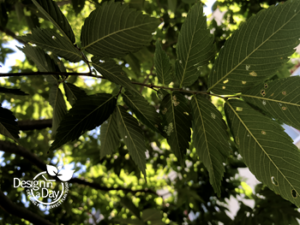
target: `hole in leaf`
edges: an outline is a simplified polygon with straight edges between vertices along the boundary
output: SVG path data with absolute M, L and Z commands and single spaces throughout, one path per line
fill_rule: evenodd
M 257 75 L 258 74 L 254 71 L 251 71 L 253 72 L 249 73 L 250 75 L 256 77 Z
M 242 84 L 246 84 L 247 82 L 246 81 L 242 81 Z
M 226 89 L 225 85 L 224 87 L 223 85 L 222 89 Z
M 282 95 L 286 95 L 286 91 L 282 91 Z
M 262 130 L 261 133 L 264 135 L 266 135 L 266 132 Z
M 293 189 L 292 192 L 292 196 L 293 198 L 297 198 L 297 194 L 296 190 Z
M 265 107 L 266 104 L 266 101 L 264 100 L 263 99 L 262 103 Z
M 230 81 L 227 79 L 222 82 L 225 84 L 229 82 Z
M 251 66 L 252 65 L 246 65 L 246 70 L 249 70 Z
M 214 120 L 216 117 L 217 116 L 213 113 L 211 113 L 211 116 Z
M 273 185 L 278 186 L 278 183 L 275 177 L 273 176 L 272 175 L 271 180 Z
M 189 116 L 189 113 L 188 112 L 184 112 L 185 115 Z
M 51 39 L 56 40 L 56 37 L 54 36 L 51 37 L 53 38 Z
M 260 94 L 264 97 L 266 94 L 265 90 L 263 88 L 260 92 Z
M 241 107 L 236 107 L 236 111 L 243 111 L 243 108 Z
M 266 89 L 268 88 L 268 84 L 266 82 L 264 85 L 265 90 Z
M 99 60 L 100 63 L 105 63 L 105 60 Z

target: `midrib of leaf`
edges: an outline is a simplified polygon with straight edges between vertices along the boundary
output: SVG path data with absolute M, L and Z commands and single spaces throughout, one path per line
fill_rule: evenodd
M 136 108 L 143 116 L 144 115 L 145 119 L 151 124 L 153 124 L 149 119 L 148 121 L 148 117 L 144 114 L 143 114 L 143 113 L 137 106 Z M 125 94 L 125 92 L 122 94 L 125 95 L 130 102 L 135 106 L 136 106 L 136 103 L 135 105 L 133 101 L 130 101 L 132 100 L 128 97 L 129 96 Z
M 274 99 L 266 98 L 267 97 L 262 97 L 250 95 L 241 94 L 240 96 L 244 96 L 246 97 L 260 99 L 264 100 L 271 101 L 279 103 L 284 103 L 282 104 L 297 106 L 298 106 L 299 108 L 300 104 L 288 102 L 287 101 L 283 101 Z
M 135 144 L 135 143 L 132 138 L 129 131 L 128 130 L 124 120 L 123 121 L 123 117 L 119 108 L 119 106 L 117 106 L 121 119 L 124 126 L 129 137 L 130 137 L 131 141 L 133 144 L 136 151 L 137 153 L 138 151 L 138 150 Z M 139 154 L 137 154 L 139 158 L 140 162 L 143 160 L 141 159 Z
M 89 113 L 84 117 L 77 123 L 76 123 L 74 127 L 73 125 L 73 128 L 68 131 L 61 139 L 65 138 L 69 133 L 75 129 L 76 126 L 77 128 L 78 124 L 79 124 L 85 119 L 88 117 L 94 112 L 104 105 L 108 102 L 113 98 L 115 97 L 113 96 L 111 97 L 103 103 Z
M 210 165 L 213 166 L 213 164 L 211 158 L 210 153 L 208 149 L 209 149 L 208 144 L 207 135 L 206 137 L 206 132 L 205 132 L 206 130 L 204 124 L 203 118 L 202 115 L 198 102 L 196 98 L 194 98 L 195 102 L 196 102 L 197 108 L 199 112 L 199 115 L 201 119 L 203 130 L 204 135 L 205 137 L 205 141 L 206 145 L 209 158 L 210 162 Z M 211 170 L 213 173 L 213 178 L 216 185 L 217 182 L 214 173 L 213 169 Z
M 68 88 L 70 87 L 66 84 L 63 86 L 66 87 L 69 91 L 70 94 L 70 91 L 75 101 L 77 100 L 77 98 L 71 89 L 72 88 Z
M 12 133 L 8 131 L 10 130 L 6 130 L 8 129 L 2 124 L 4 123 L 0 123 L 0 129 L 2 126 L 2 130 L 3 129 L 10 135 L 8 136 L 14 139 L 14 140 L 18 140 L 12 136 L 14 135 L 10 134 Z
M 193 32 L 191 44 L 189 45 L 189 49 L 188 54 L 185 65 L 183 72 L 183 75 L 180 83 L 180 87 L 182 87 L 182 84 L 185 77 L 185 73 L 188 62 L 189 56 L 190 56 L 191 46 L 192 45 L 195 34 L 195 28 Z M 199 14 L 198 12 L 197 20 L 197 24 L 194 26 L 196 27 L 198 23 Z
M 88 45 L 81 48 L 83 50 L 100 41 L 113 35 L 118 33 L 123 32 L 127 30 L 129 30 L 140 27 L 140 26 L 144 26 L 152 23 L 154 22 L 148 22 L 150 23 L 146 23 L 139 25 L 128 28 L 127 28 L 113 32 L 101 38 L 100 38 L 89 44 Z
M 62 49 L 51 45 L 47 45 L 47 44 L 36 41 L 32 41 L 35 42 L 37 44 L 43 45 L 48 47 L 49 48 L 56 49 L 62 51 L 67 52 L 74 55 L 81 57 L 81 55 L 79 54 L 77 54 L 73 52 L 66 49 Z
M 241 118 L 239 116 L 234 109 L 230 104 L 228 101 L 226 102 L 227 104 L 231 109 L 245 128 L 249 133 L 255 141 L 259 146 L 264 153 L 268 158 L 270 161 L 274 166 L 280 173 L 287 182 L 293 189 L 294 190 L 298 193 L 294 187 L 284 175 L 281 171 L 273 161 L 265 150 L 258 141 L 252 133 L 248 128 Z
M 291 21 L 299 12 L 298 12 L 293 16 L 285 23 L 279 28 L 271 35 L 256 48 L 247 56 L 239 63 L 224 76 L 219 79 L 215 84 L 208 89 L 208 93 L 210 91 L 219 83 L 229 75 L 238 67 L 246 60 L 255 52 L 271 38 L 279 31 Z
M 55 21 L 48 13 L 48 11 L 47 13 L 36 0 L 32 0 L 33 2 L 42 13 L 43 14 L 52 22 L 55 27 L 59 29 L 62 34 L 66 37 L 68 41 L 72 44 L 72 42 L 69 38 L 61 28 Z

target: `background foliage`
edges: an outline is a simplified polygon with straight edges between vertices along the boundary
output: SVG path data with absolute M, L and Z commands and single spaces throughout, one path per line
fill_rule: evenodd
M 299 42 L 299 3 L 293 1 L 259 12 L 279 2 L 271 0 L 218 0 L 212 9 L 226 12 L 221 22 L 203 17 L 201 4 L 195 0 L 160 0 L 156 1 L 126 0 L 119 4 L 110 1 L 84 0 L 61 1 L 1 0 L 0 5 L 0 18 L 1 42 L 0 60 L 4 65 L 6 56 L 13 51 L 3 45 L 13 39 L 18 40 L 26 58 L 24 62 L 18 61 L 11 69 L 9 76 L 1 74 L 0 96 L 2 104 L 0 111 L 0 150 L 4 152 L 0 173 L 0 221 L 4 224 L 29 224 L 32 219 L 15 212 L 17 204 L 23 213 L 28 210 L 54 224 L 273 224 L 297 224 L 299 200 L 298 193 L 299 153 L 278 123 L 284 122 L 299 129 L 298 77 L 290 78 L 290 70 L 297 68 L 298 56 L 292 52 Z M 46 164 L 58 165 L 61 158 L 64 165 L 72 164 L 77 172 L 71 181 L 67 200 L 60 207 L 45 211 L 40 210 L 26 199 L 25 190 L 12 188 L 12 177 L 30 179 L 45 168 Z M 238 170 L 247 166 L 263 182 L 252 192 L 239 177 Z M 228 210 L 227 200 L 232 197 L 239 200 L 240 208 L 233 219 L 226 214 Z M 240 199 L 252 199 L 255 203 L 254 209 L 245 205 Z M 231 94 L 231 97 L 245 100 L 228 100 L 228 96 L 216 98 L 214 94 Z M 284 149 L 288 164 L 277 158 Z M 117 26 L 108 21 L 121 21 Z M 7 197 L 12 204 L 4 203 Z M 95 78 L 100 74 L 106 79 Z M 256 59 L 263 54 L 264 60 Z

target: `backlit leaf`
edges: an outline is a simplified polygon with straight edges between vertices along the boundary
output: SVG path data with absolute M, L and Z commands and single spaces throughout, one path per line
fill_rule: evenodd
M 100 158 L 103 158 L 104 156 L 113 154 L 114 152 L 118 147 L 120 143 L 120 136 L 118 131 L 117 120 L 117 110 L 115 110 L 108 120 L 107 120 L 101 125 L 100 134 L 100 140 L 101 144 L 100 151 Z
M 79 50 L 74 47 L 72 43 L 69 42 L 66 38 L 61 36 L 54 31 L 55 30 L 47 29 L 42 30 L 40 29 L 34 29 L 31 34 L 27 34 L 26 36 L 20 37 L 20 39 L 29 42 L 33 43 L 40 47 L 53 52 L 59 56 L 64 58 L 72 62 L 78 62 L 82 60 L 82 56 Z
M 52 133 L 55 137 L 56 134 L 56 131 L 60 123 L 67 112 L 66 104 L 63 96 L 61 92 L 61 91 L 57 85 L 53 85 L 50 87 L 49 98 L 49 102 L 53 109 L 52 129 Z
M 0 107 L 0 134 L 13 139 L 13 140 L 18 141 L 19 136 L 19 129 L 17 124 L 16 119 L 12 112 L 10 110 Z
M 89 15 L 89 16 L 85 21 L 81 34 L 82 49 L 92 54 L 100 56 L 119 57 L 128 53 L 137 51 L 143 47 L 148 45 L 152 38 L 152 34 L 160 23 L 158 19 L 149 17 L 148 15 L 144 15 L 141 11 L 137 11 L 133 9 L 128 8 L 128 5 L 122 5 L 118 2 L 109 1 L 111 2 L 105 2 Z
M 68 21 L 59 8 L 55 2 L 51 0 L 32 0 L 32 1 L 36 6 L 41 13 L 50 21 L 51 21 L 54 26 L 72 43 L 75 43 L 75 36 L 71 27 Z
M 225 110 L 228 123 L 234 137 L 240 153 L 245 163 L 256 177 L 259 180 L 269 187 L 271 189 L 299 207 L 300 205 L 300 180 L 296 178 L 300 176 L 300 151 L 293 143 L 292 139 L 285 133 L 283 129 L 278 123 L 255 110 L 246 103 L 238 100 L 229 100 L 225 106 Z
M 262 110 L 266 112 L 274 118 L 279 119 L 283 122 L 296 128 L 300 130 L 300 97 L 299 93 L 300 81 L 300 77 L 297 76 L 259 84 L 252 88 L 243 92 L 242 97 L 248 102 L 254 105 Z
M 117 120 L 119 132 L 121 137 L 124 141 L 126 145 L 130 155 L 135 163 L 136 163 L 138 167 L 143 173 L 146 179 L 146 159 L 145 155 L 146 149 L 143 132 L 141 128 L 139 126 L 137 121 L 134 117 L 127 113 L 125 109 L 121 106 L 117 106 L 116 111 L 117 109 L 117 116 L 118 120 Z
M 72 0 L 72 5 L 74 10 L 76 14 L 76 15 L 80 13 L 84 7 L 85 5 L 85 0 Z
M 209 91 L 220 94 L 231 94 L 241 92 L 242 88 L 249 87 L 263 81 L 275 74 L 278 69 L 289 60 L 288 56 L 293 55 L 295 47 L 299 44 L 300 28 L 298 25 L 300 22 L 300 1 L 288 1 L 283 4 L 279 4 L 275 6 L 270 6 L 267 10 L 262 10 L 255 16 L 253 16 L 243 25 L 227 40 L 218 57 L 213 68 L 208 81 Z
M 171 67 L 168 55 L 166 53 L 162 48 L 160 42 L 157 42 L 156 45 L 156 50 L 154 56 L 154 63 L 156 70 L 156 74 L 160 83 L 161 83 L 165 86 L 167 86 L 172 82 L 171 71 Z
M 201 66 L 208 64 L 208 61 L 214 57 L 215 51 L 215 47 L 213 43 L 214 39 L 209 30 L 207 29 L 206 18 L 203 14 L 203 5 L 199 2 L 194 5 L 191 9 L 185 21 L 182 26 L 178 39 L 176 50 L 178 60 L 176 61 L 175 68 L 176 66 L 175 72 L 177 80 L 181 86 L 188 86 L 192 84 L 197 80 L 198 76 L 197 72 Z
M 199 96 L 193 96 L 192 101 L 192 112 L 193 118 L 192 122 L 193 126 L 193 142 L 200 159 L 204 164 L 209 172 L 210 178 L 210 182 L 213 187 L 215 191 L 219 196 L 221 191 L 220 188 L 221 183 L 225 170 L 223 164 L 230 150 L 229 146 L 228 137 L 226 131 L 226 127 L 221 114 L 210 101 L 203 97 L 198 95 Z
M 66 93 L 67 99 L 70 103 L 71 105 L 75 104 L 75 102 L 79 99 L 87 96 L 87 93 L 86 95 L 85 91 L 71 83 L 63 83 L 65 92 Z
M 167 135 L 167 140 L 172 150 L 176 156 L 179 162 L 183 163 L 183 159 L 187 148 L 189 147 L 189 143 L 191 134 L 191 124 L 190 109 L 186 102 L 185 97 L 181 93 L 177 92 L 173 92 L 172 94 L 167 94 L 164 98 L 161 105 L 160 110 L 164 117 L 165 118 L 164 123 L 164 130 Z
M 135 86 L 131 83 L 130 79 L 127 77 L 125 72 L 123 71 L 121 66 L 116 63 L 113 59 L 105 58 L 101 59 L 100 57 L 93 57 L 92 59 L 93 65 L 98 72 L 110 81 L 120 85 L 130 90 L 139 95 L 140 93 L 136 90 Z
M 124 102 L 128 105 L 130 109 L 132 109 L 135 114 L 139 120 L 140 120 L 146 125 L 152 129 L 157 132 L 160 132 L 159 129 L 161 126 L 161 122 L 159 116 L 154 107 L 150 105 L 146 99 L 142 96 L 140 95 L 136 95 L 130 91 L 127 90 L 126 92 L 122 94 Z
M 50 151 L 58 148 L 69 141 L 73 141 L 78 139 L 85 131 L 91 130 L 99 126 L 110 116 L 113 111 L 115 107 L 116 102 L 116 98 L 109 94 L 98 94 L 79 99 L 76 102 L 72 108 L 65 116 L 57 130 L 57 134 L 55 140 L 52 144 Z
M 22 95 L 29 95 L 27 94 L 21 90 L 20 89 L 10 88 L 0 87 L 0 94 L 3 93 L 7 94 Z

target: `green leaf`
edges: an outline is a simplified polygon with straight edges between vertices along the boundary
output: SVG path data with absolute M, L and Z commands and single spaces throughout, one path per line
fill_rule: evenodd
M 75 43 L 75 36 L 73 31 L 67 19 L 63 14 L 55 2 L 51 0 L 32 0 L 32 1 L 38 9 L 48 20 L 52 22 L 55 27 L 72 43 Z
M 176 47 L 178 61 L 177 59 L 175 66 L 176 67 L 175 71 L 176 77 L 181 87 L 184 86 L 190 86 L 198 79 L 198 75 L 197 70 L 202 66 L 208 64 L 208 61 L 214 57 L 215 51 L 215 47 L 213 43 L 214 39 L 209 30 L 207 29 L 206 18 L 203 13 L 203 5 L 199 2 L 194 5 L 191 9 L 185 21 L 182 26 L 178 39 L 177 48 Z
M 255 110 L 246 103 L 238 100 L 231 100 L 226 102 L 225 109 L 226 117 L 230 128 L 234 137 L 240 153 L 250 170 L 257 178 L 271 189 L 299 207 L 300 205 L 300 199 L 299 195 L 300 191 L 300 180 L 298 179 L 300 175 L 300 168 L 299 164 L 300 160 L 300 152 L 294 144 L 291 138 L 285 133 L 283 129 L 278 123 Z
M 120 198 L 120 201 L 123 206 L 130 210 L 130 212 L 138 218 L 140 218 L 140 213 L 139 209 L 135 206 L 131 199 L 125 196 L 125 197 Z
M 112 1 L 108 2 L 105 2 L 93 12 L 90 15 L 85 21 L 81 34 L 82 49 L 92 54 L 100 56 L 119 57 L 130 52 L 134 52 L 148 45 L 152 38 L 152 34 L 159 24 L 159 20 L 155 18 L 152 18 L 144 14 L 133 9 L 129 9 L 127 5 L 123 5 L 119 2 L 115 3 Z
M 91 130 L 102 124 L 110 115 L 113 111 L 116 104 L 116 97 L 109 94 L 98 94 L 79 99 L 75 103 L 72 108 L 65 116 L 57 130 L 57 134 L 55 140 L 49 150 L 53 150 L 58 148 L 69 141 L 73 141 L 77 139 L 86 131 Z
M 152 221 L 153 222 L 161 221 L 162 220 L 162 216 L 159 210 L 154 208 L 151 208 L 143 210 L 142 215 L 142 217 L 143 221 L 148 222 L 146 221 L 151 221 L 151 225 L 152 223 L 153 225 Z
M 61 91 L 57 85 L 53 85 L 50 87 L 49 98 L 49 102 L 53 109 L 52 129 L 52 133 L 55 137 L 57 129 L 58 128 L 60 123 L 67 112 L 67 110 L 64 98 L 61 92 Z
M 191 133 L 191 129 L 190 131 L 191 124 L 190 109 L 186 102 L 185 98 L 182 94 L 177 92 L 173 92 L 172 94 L 167 94 L 164 98 L 161 105 L 160 110 L 164 117 L 165 118 L 164 123 L 164 130 L 168 136 L 167 139 L 172 151 L 173 151 L 179 161 L 183 164 L 184 160 L 184 156 L 188 147 L 189 149 L 189 144 Z
M 109 80 L 126 88 L 133 91 L 137 94 L 140 95 L 140 93 L 139 93 L 126 75 L 121 66 L 116 63 L 113 59 L 96 57 L 92 57 L 92 63 L 96 70 L 102 75 Z
M 18 48 L 22 51 L 35 63 L 37 67 L 40 72 L 50 72 L 57 71 L 58 69 L 54 61 L 50 57 L 50 56 L 40 49 L 35 47 L 31 47 L 30 45 L 26 45 L 22 48 Z M 50 84 L 58 84 L 58 76 L 56 75 L 48 75 L 46 76 L 45 76 L 47 80 Z
M 153 130 L 160 133 L 161 122 L 159 116 L 154 107 L 150 105 L 146 99 L 144 97 L 140 95 L 136 95 L 131 91 L 127 90 L 126 92 L 122 94 L 124 102 L 128 105 L 128 106 L 135 114 L 139 120 L 140 120 L 146 125 Z
M 146 160 L 145 156 L 146 148 L 144 140 L 144 137 L 142 129 L 140 128 L 137 121 L 134 117 L 127 113 L 125 109 L 121 106 L 117 106 L 116 111 L 117 109 L 118 127 L 121 138 L 123 139 L 132 158 L 139 168 L 143 173 L 146 180 Z
M 17 124 L 16 119 L 12 112 L 10 110 L 0 107 L 0 134 L 13 139 L 13 140 L 18 141 L 19 135 L 18 137 L 19 131 L 19 129 Z
M 193 96 L 191 105 L 192 109 L 193 121 L 192 120 L 193 128 L 193 142 L 200 159 L 202 161 L 209 172 L 210 178 L 210 182 L 214 189 L 216 193 L 220 196 L 221 192 L 220 187 L 221 183 L 225 170 L 223 165 L 230 150 L 229 145 L 228 136 L 226 131 L 226 127 L 225 123 L 222 119 L 222 115 L 209 100 L 201 96 Z
M 130 66 L 131 70 L 135 73 L 136 77 L 139 77 L 141 73 L 141 64 L 139 60 L 134 54 L 130 53 L 124 57 L 124 59 Z
M 100 133 L 100 140 L 101 144 L 100 151 L 100 158 L 103 158 L 104 156 L 113 154 L 113 153 L 118 147 L 120 143 L 120 136 L 118 131 L 117 120 L 117 114 L 116 109 L 106 122 L 104 122 L 101 126 Z
M 29 95 L 19 89 L 10 88 L 0 87 L 0 93 L 10 94 L 19 95 Z
M 72 0 L 72 5 L 76 15 L 77 15 L 81 12 L 85 5 L 85 0 Z
M 283 122 L 296 128 L 300 130 L 300 98 L 299 93 L 300 81 L 300 77 L 297 76 L 259 84 L 252 88 L 243 92 L 242 96 L 244 100 L 266 112 L 274 118 L 279 119 Z
M 72 105 L 74 105 L 77 100 L 84 97 L 87 97 L 87 95 L 84 90 L 81 89 L 73 84 L 69 83 L 63 83 L 65 92 L 66 93 L 67 99 L 70 103 Z
M 55 30 L 47 29 L 42 30 L 38 28 L 37 29 L 33 29 L 32 34 L 29 34 L 19 38 L 22 40 L 33 43 L 39 46 L 40 47 L 50 51 L 52 51 L 59 56 L 64 58 L 72 62 L 78 62 L 82 60 L 82 56 L 79 50 L 74 47 L 72 43 L 71 43 L 64 37 L 63 37 L 54 31 Z
M 251 87 L 255 84 L 261 82 L 274 75 L 279 68 L 289 60 L 288 56 L 293 55 L 295 47 L 299 44 L 300 28 L 298 25 L 300 22 L 300 1 L 288 1 L 283 4 L 279 4 L 276 6 L 271 6 L 265 10 L 261 10 L 256 16 L 252 16 L 247 22 L 226 41 L 224 48 L 222 48 L 213 68 L 208 81 L 209 91 L 219 94 L 231 94 L 241 92 L 244 87 Z
M 156 45 L 156 50 L 154 56 L 154 63 L 156 70 L 156 74 L 160 83 L 161 83 L 165 86 L 167 86 L 172 82 L 171 71 L 171 67 L 168 55 L 166 53 L 162 48 L 160 42 L 157 42 Z

